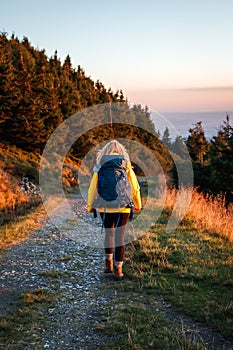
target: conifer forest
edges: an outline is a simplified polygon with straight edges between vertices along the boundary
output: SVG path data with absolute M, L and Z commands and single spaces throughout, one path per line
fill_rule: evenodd
M 230 115 L 223 115 L 223 122 L 216 135 L 211 140 L 207 140 L 201 121 L 197 121 L 194 127 L 189 129 L 189 136 L 184 140 L 178 135 L 175 140 L 171 139 L 169 129 L 157 130 L 151 119 L 149 109 L 140 105 L 130 106 L 122 90 L 118 91 L 112 91 L 111 87 L 105 87 L 103 83 L 98 80 L 96 82 L 86 75 L 83 67 L 74 68 L 69 54 L 62 63 L 56 51 L 52 57 L 48 57 L 44 51 L 34 48 L 26 36 L 21 41 L 13 34 L 10 38 L 4 31 L 0 36 L 0 141 L 3 145 L 14 146 L 25 151 L 37 154 L 42 154 L 45 144 L 55 129 L 69 116 L 88 107 L 111 102 L 120 102 L 126 104 L 129 112 L 138 113 L 147 127 L 154 129 L 153 135 L 146 132 L 143 128 L 132 128 L 129 134 L 129 126 L 106 125 L 97 130 L 91 130 L 77 141 L 72 149 L 72 156 L 77 159 L 82 159 L 88 150 L 99 143 L 113 137 L 131 138 L 149 147 L 156 156 L 164 170 L 172 176 L 175 184 L 176 178 L 173 161 L 173 155 L 181 156 L 184 144 L 188 150 L 193 164 L 194 174 L 194 185 L 204 192 L 214 194 L 221 194 L 225 196 L 228 202 L 233 200 L 232 184 L 233 180 L 233 128 Z

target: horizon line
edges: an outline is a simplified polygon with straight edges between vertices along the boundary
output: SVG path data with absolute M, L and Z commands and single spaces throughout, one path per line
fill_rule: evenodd
M 128 88 L 128 90 L 136 92 L 143 91 L 151 91 L 149 92 L 156 91 L 162 92 L 171 91 L 206 91 L 225 90 L 233 90 L 233 86 L 207 86 L 205 87 L 193 87 L 175 88 L 152 88 L 138 89 L 134 89 Z

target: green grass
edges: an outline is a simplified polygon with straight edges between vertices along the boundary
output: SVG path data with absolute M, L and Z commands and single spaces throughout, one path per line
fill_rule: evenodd
M 185 226 L 181 226 L 171 233 L 167 233 L 162 224 L 157 224 L 152 230 L 134 244 L 134 248 L 129 252 L 128 261 L 130 265 L 128 272 L 131 277 L 137 279 L 139 288 L 155 295 L 161 295 L 179 310 L 187 313 L 193 316 L 197 320 L 205 322 L 211 326 L 221 331 L 225 336 L 233 335 L 233 257 L 232 253 L 233 249 L 233 244 L 217 236 L 201 233 L 194 229 Z
M 116 337 L 117 341 L 105 345 L 100 349 L 206 349 L 204 342 L 201 338 L 197 338 L 195 331 L 189 336 L 182 329 L 181 323 L 174 329 L 174 323 L 168 320 L 163 310 L 157 310 L 159 303 L 155 302 L 161 300 L 171 305 L 177 314 L 191 316 L 194 321 L 201 322 L 208 327 L 220 332 L 223 336 L 227 337 L 233 334 L 233 244 L 216 235 L 198 231 L 189 226 L 181 225 L 173 232 L 167 233 L 165 229 L 168 213 L 164 212 L 159 222 L 143 237 L 127 246 L 126 251 L 126 261 L 124 265 L 125 281 L 114 286 L 120 292 L 119 303 L 122 307 L 116 306 L 109 318 L 109 322 L 100 323 L 100 329 Z
M 49 306 L 53 305 L 53 297 L 51 293 L 43 289 L 39 289 L 34 291 L 29 291 L 22 294 L 19 302 L 17 302 L 17 310 L 13 312 L 10 316 L 6 317 L 0 319 L 0 348 L 13 349 L 21 350 L 26 348 L 43 349 L 41 334 L 47 323 L 46 311 Z
M 108 343 L 100 347 L 101 350 L 142 350 L 146 349 L 150 350 L 161 349 L 167 349 L 176 350 L 180 349 L 187 350 L 202 350 L 206 349 L 201 340 L 195 341 L 192 337 L 188 338 L 177 329 L 173 327 L 172 323 L 158 311 L 155 307 L 147 305 L 145 302 L 135 302 L 135 306 L 128 306 L 126 305 L 118 307 L 107 319 L 98 326 L 98 329 L 112 337 L 114 334 L 115 340 Z
M 40 273 L 40 276 L 43 276 L 53 280 L 56 281 L 56 279 L 61 278 L 66 281 L 72 279 L 75 275 L 76 274 L 72 271 L 67 271 L 51 270 L 47 270 Z M 79 266 L 79 264 L 77 264 L 77 269 Z

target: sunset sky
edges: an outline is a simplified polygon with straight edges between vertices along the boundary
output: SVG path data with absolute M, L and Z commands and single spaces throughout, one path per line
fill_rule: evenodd
M 6 31 L 10 36 L 13 32 L 21 39 L 26 35 L 34 47 L 44 49 L 48 56 L 52 56 L 56 49 L 62 61 L 68 53 L 72 59 L 73 66 L 81 65 L 88 76 L 95 80 L 99 79 L 107 88 L 122 89 L 130 102 L 149 106 L 153 110 L 164 112 L 188 112 L 233 111 L 233 0 L 227 0 L 126 0 L 113 1 L 101 0 L 63 0 L 41 0 L 1 1 L 0 23 L 2 31 Z

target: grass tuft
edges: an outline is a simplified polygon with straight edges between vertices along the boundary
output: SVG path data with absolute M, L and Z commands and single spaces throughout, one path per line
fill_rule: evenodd
M 0 348 L 15 349 L 24 349 L 28 348 L 37 349 L 44 348 L 42 337 L 42 333 L 48 321 L 47 318 L 47 311 L 53 302 L 53 296 L 51 292 L 43 289 L 39 289 L 34 291 L 29 291 L 22 294 L 19 301 L 15 304 L 19 307 L 14 313 L 6 317 L 0 319 Z

